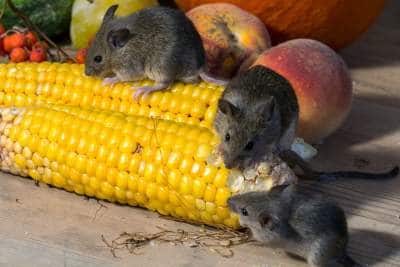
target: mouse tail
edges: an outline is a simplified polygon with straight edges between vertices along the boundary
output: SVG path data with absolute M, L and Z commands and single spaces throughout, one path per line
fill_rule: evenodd
M 310 167 L 309 164 L 294 152 L 290 150 L 280 151 L 280 157 L 285 161 L 289 163 L 292 168 L 299 167 L 303 174 L 296 174 L 300 176 L 305 179 L 312 180 L 326 181 L 330 181 L 335 180 L 339 178 L 348 178 L 376 180 L 381 179 L 390 179 L 398 176 L 399 172 L 399 167 L 397 166 L 390 170 L 390 171 L 378 173 L 373 173 L 354 171 L 337 171 L 331 172 L 317 171 Z
M 211 75 L 204 70 L 201 70 L 199 74 L 200 78 L 204 81 L 208 83 L 212 83 L 216 84 L 220 86 L 225 86 L 228 82 L 228 80 L 220 79 L 216 77 L 211 76 Z
M 364 179 L 368 179 L 372 180 L 377 179 L 390 179 L 395 177 L 398 176 L 399 172 L 399 168 L 400 167 L 396 166 L 394 168 L 389 171 L 385 172 L 377 173 L 372 173 L 353 171 L 349 171 L 327 172 L 319 172 L 318 177 L 316 177 L 320 180 L 330 180 L 340 178 L 347 178 Z

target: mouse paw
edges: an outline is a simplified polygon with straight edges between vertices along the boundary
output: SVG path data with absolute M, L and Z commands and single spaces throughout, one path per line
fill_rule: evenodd
M 136 90 L 132 97 L 136 100 L 137 100 L 142 96 L 146 97 L 148 94 L 152 92 L 161 90 L 169 87 L 169 84 L 165 83 L 161 83 L 153 86 L 146 86 L 134 88 L 132 89 Z
M 181 82 L 182 80 L 183 82 L 188 84 L 199 83 L 201 80 L 199 76 L 197 75 L 195 76 L 185 77 L 181 78 Z
M 137 100 L 142 96 L 146 97 L 150 92 L 157 91 L 152 87 L 148 86 L 145 86 L 141 87 L 135 88 L 136 91 L 135 92 L 133 95 L 133 97 L 136 101 Z
M 118 77 L 114 76 L 116 77 L 110 77 L 104 78 L 102 84 L 105 85 L 113 85 L 118 82 L 119 82 L 119 81 Z

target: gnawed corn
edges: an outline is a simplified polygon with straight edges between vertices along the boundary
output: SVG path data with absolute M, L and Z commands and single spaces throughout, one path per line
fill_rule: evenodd
M 224 167 L 219 157 L 214 151 L 218 141 L 211 128 L 216 113 L 217 103 L 223 88 L 207 83 L 189 84 L 176 83 L 167 91 L 153 93 L 137 102 L 133 100 L 131 86 L 151 85 L 150 81 L 103 86 L 100 80 L 84 76 L 82 65 L 51 63 L 21 63 L 17 64 L 0 64 L 0 105 L 7 107 L 0 108 L 0 166 L 1 170 L 24 176 L 79 194 L 155 210 L 162 214 L 218 226 L 238 227 L 237 216 L 229 212 L 226 201 L 230 195 L 253 190 L 268 190 L 274 185 L 293 181 L 296 177 L 284 163 L 272 161 L 264 163 L 244 174 L 235 170 L 229 171 Z
M 218 140 L 211 130 L 203 127 L 163 120 L 158 120 L 142 116 L 127 116 L 121 113 L 85 109 L 72 106 L 50 105 L 39 107 L 0 108 L 0 136 L 1 170 L 28 177 L 79 194 L 131 205 L 145 207 L 163 214 L 200 222 L 212 225 L 238 226 L 237 216 L 228 211 L 226 200 L 236 190 L 229 187 L 228 176 L 230 180 L 244 176 L 230 172 L 222 165 L 214 165 L 207 162 Z M 268 176 L 263 176 L 264 185 L 261 189 L 269 189 L 275 182 Z M 247 182 L 242 181 L 239 191 L 246 187 Z
M 52 103 L 57 104 L 66 104 L 89 108 L 117 111 L 126 114 L 147 116 L 210 127 L 215 116 L 217 105 L 217 101 L 223 91 L 222 87 L 207 83 L 191 84 L 175 83 L 170 89 L 152 93 L 147 97 L 142 97 L 139 102 L 134 100 L 132 87 L 150 85 L 154 82 L 148 80 L 132 83 L 120 83 L 113 86 L 103 86 L 101 80 L 86 76 L 83 72 L 83 65 L 78 64 L 56 63 L 43 62 L 39 63 L 0 64 L 0 105 L 9 106 L 30 106 L 34 104 Z
M 150 118 L 136 116 L 129 117 L 106 111 L 92 111 L 65 106 L 57 106 L 53 108 L 40 107 L 24 108 L 2 108 L 1 113 L 2 118 L 1 125 L 1 169 L 20 175 L 29 176 L 36 180 L 77 193 L 111 201 L 141 206 L 165 214 L 211 224 L 224 224 L 233 227 L 237 225 L 237 218 L 229 212 L 226 206 L 226 199 L 232 194 L 225 183 L 228 173 L 227 169 L 205 164 L 206 159 L 216 142 L 215 138 L 209 130 L 199 127 L 167 121 L 155 121 Z M 178 138 L 184 140 L 179 144 L 174 141 Z

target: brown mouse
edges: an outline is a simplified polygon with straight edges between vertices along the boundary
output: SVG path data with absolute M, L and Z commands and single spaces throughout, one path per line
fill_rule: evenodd
M 299 108 L 296 95 L 290 83 L 282 76 L 268 68 L 259 65 L 239 74 L 228 83 L 219 101 L 214 127 L 221 140 L 220 148 L 226 167 L 245 169 L 251 167 L 264 160 L 272 153 L 277 154 L 291 165 L 299 166 L 306 178 L 328 180 L 340 177 L 372 179 L 396 177 L 399 171 L 397 166 L 388 172 L 380 173 L 371 173 L 351 171 L 321 172 L 314 170 L 294 152 L 290 149 L 295 137 L 299 116 Z
M 228 205 L 231 210 L 239 215 L 240 224 L 250 229 L 255 239 L 260 242 L 274 248 L 279 248 L 290 254 L 306 259 L 309 265 L 317 267 L 351 267 L 360 266 L 347 254 L 348 234 L 347 222 L 344 211 L 335 203 L 326 200 L 321 196 L 308 196 L 298 193 L 294 184 L 277 186 L 268 191 L 250 192 L 233 196 L 228 199 Z
M 153 91 L 167 89 L 174 81 L 178 80 L 188 83 L 198 82 L 200 76 L 206 81 L 224 84 L 225 82 L 211 77 L 205 73 L 205 53 L 200 36 L 192 23 L 182 11 L 166 7 L 157 7 L 145 8 L 124 17 L 115 17 L 114 15 L 119 5 L 112 5 L 105 14 L 102 23 L 88 52 L 85 62 L 85 75 L 103 78 L 105 84 L 112 84 L 118 82 L 141 80 L 145 78 L 149 78 L 155 81 L 155 85 L 136 88 L 135 98 Z

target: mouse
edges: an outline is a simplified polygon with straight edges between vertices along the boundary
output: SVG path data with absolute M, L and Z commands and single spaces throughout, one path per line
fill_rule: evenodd
M 95 76 L 103 79 L 103 83 L 110 85 L 120 82 L 136 81 L 148 78 L 155 81 L 154 85 L 135 88 L 134 98 L 136 99 L 142 95 L 146 95 L 155 91 L 166 89 L 174 82 L 178 80 L 187 83 L 198 83 L 200 79 L 221 85 L 225 85 L 226 81 L 211 77 L 205 69 L 205 51 L 199 34 L 192 23 L 181 10 L 161 6 L 145 8 L 123 17 L 114 16 L 119 5 L 111 5 L 106 12 L 99 29 L 95 36 L 93 41 L 89 48 L 85 62 L 85 75 L 90 76 Z
M 357 263 L 347 254 L 348 232 L 346 217 L 343 209 L 333 202 L 329 201 L 318 195 L 305 195 L 298 192 L 295 184 L 287 184 L 273 187 L 270 191 L 254 191 L 232 196 L 227 201 L 230 210 L 238 215 L 241 226 L 249 228 L 254 239 L 273 248 L 283 249 L 287 254 L 296 256 L 305 259 L 309 265 L 317 267 L 327 267 L 334 266 L 351 267 L 362 266 Z
M 350 171 L 323 172 L 314 170 L 307 162 L 290 149 L 295 139 L 297 126 L 299 119 L 299 107 L 296 94 L 288 80 L 276 72 L 264 66 L 256 65 L 238 75 L 229 81 L 219 100 L 215 119 L 213 125 L 215 131 L 221 141 L 218 149 L 222 156 L 224 164 L 228 169 L 237 168 L 243 170 L 254 167 L 258 163 L 264 161 L 271 153 L 280 157 L 292 167 L 299 167 L 298 175 L 309 179 L 322 180 L 334 180 L 339 177 L 348 178 L 376 179 L 381 178 L 392 178 L 397 176 L 400 168 L 396 165 L 392 170 L 380 173 L 374 173 Z

